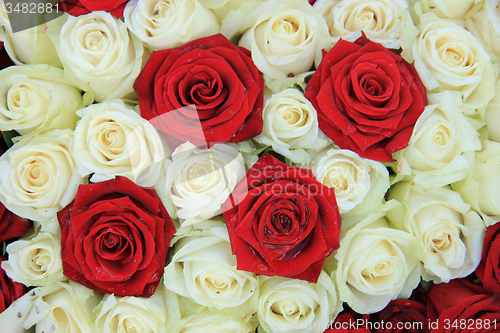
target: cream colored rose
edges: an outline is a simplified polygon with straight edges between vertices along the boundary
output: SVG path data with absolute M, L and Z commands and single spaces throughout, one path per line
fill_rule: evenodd
M 395 199 L 403 203 L 404 209 L 391 211 L 387 213 L 388 220 L 400 229 L 406 230 L 419 240 L 419 246 L 424 253 L 422 277 L 426 280 L 432 280 L 436 283 L 449 282 L 451 279 L 465 277 L 474 271 L 479 263 L 481 258 L 482 244 L 486 227 L 479 215 L 470 209 L 470 205 L 466 204 L 458 193 L 446 187 L 425 191 L 419 187 L 406 182 L 401 182 L 392 186 L 389 192 L 389 199 Z
M 27 240 L 17 240 L 7 246 L 6 250 L 9 255 L 9 260 L 2 262 L 2 267 L 10 278 L 14 281 L 21 283 L 27 286 L 42 286 L 55 281 L 62 281 L 66 279 L 62 271 L 61 248 L 61 242 L 60 235 L 53 235 L 47 232 L 40 232 L 34 238 Z
M 0 200 L 9 210 L 22 217 L 41 222 L 46 222 L 55 217 L 56 213 L 72 201 L 75 197 L 78 185 L 83 183 L 83 178 L 77 174 L 72 154 L 73 131 L 69 130 L 55 130 L 37 136 L 29 140 L 22 140 L 14 145 L 0 157 Z
M 228 314 L 236 318 L 245 319 L 256 312 L 259 289 L 258 282 L 253 273 L 237 270 L 236 265 L 236 258 L 232 253 L 226 226 L 223 221 L 206 221 L 198 223 L 188 231 L 183 228 L 177 231 L 178 235 L 173 241 L 175 253 L 170 263 L 165 267 L 164 284 L 170 290 L 184 297 L 191 299 L 200 305 L 209 307 L 213 313 Z
M 465 26 L 476 38 L 484 43 L 489 51 L 493 52 L 493 56 L 494 61 L 498 62 L 500 55 L 500 17 L 499 0 L 484 0 L 484 5 L 473 15 L 465 20 Z
M 414 26 L 408 8 L 407 2 L 403 0 L 319 0 L 315 2 L 314 6 L 322 15 L 326 21 L 330 32 L 332 45 L 338 42 L 340 38 L 353 42 L 361 36 L 362 30 L 370 40 L 382 44 L 385 48 L 399 49 L 401 45 L 401 40 L 408 37 L 404 34 L 407 25 Z
M 316 179 L 325 185 L 331 188 L 335 188 L 335 194 L 340 213 L 345 214 L 351 212 L 358 215 L 371 210 L 380 204 L 389 186 L 389 173 L 382 163 L 362 158 L 352 151 L 327 147 L 318 153 L 313 159 L 311 164 L 311 168 Z
M 74 129 L 77 120 L 76 111 L 83 103 L 80 91 L 63 78 L 64 73 L 61 69 L 44 65 L 30 65 L 26 66 L 11 66 L 0 71 L 0 131 L 15 130 L 22 135 L 28 134 L 35 135 L 55 129 Z
M 432 12 L 436 15 L 441 18 L 456 19 L 464 19 L 468 18 L 478 11 L 483 5 L 484 0 L 421 0 L 415 3 L 415 11 L 420 15 L 428 12 Z
M 340 300 L 347 302 L 352 309 L 359 313 L 373 313 L 381 310 L 392 300 L 398 298 L 408 298 L 411 294 L 412 290 L 417 287 L 420 281 L 420 273 L 417 264 L 419 260 L 419 252 L 414 249 L 417 240 L 413 236 L 406 232 L 390 228 L 383 213 L 375 213 L 368 216 L 343 233 L 340 246 L 335 255 L 338 262 L 336 269 L 332 276 L 337 282 Z
M 341 311 L 341 303 L 338 299 L 334 283 L 323 270 L 320 275 L 317 283 L 310 283 L 306 281 L 281 277 L 271 277 L 259 276 L 260 289 L 257 315 L 263 332 L 274 332 L 307 333 L 322 333 L 327 327 L 331 316 L 335 317 L 337 313 Z
M 220 29 L 219 22 L 213 13 L 202 5 L 198 0 L 147 0 L 143 1 L 133 0 L 128 2 L 124 12 L 124 18 L 128 29 L 142 41 L 148 49 L 154 51 L 163 49 L 176 48 L 196 39 L 219 33 Z
M 453 23 L 442 20 L 433 20 L 432 12 L 422 16 L 422 31 L 413 45 L 412 51 L 415 67 L 425 87 L 431 92 L 441 92 L 447 90 L 459 92 L 462 98 L 456 104 L 461 105 L 462 111 L 475 113 L 475 109 L 485 107 L 495 93 L 494 87 L 495 77 L 490 58 L 484 48 L 472 34 L 463 28 Z M 471 108 L 473 111 L 464 111 Z
M 269 97 L 265 102 L 263 111 L 264 125 L 262 133 L 253 139 L 256 141 L 266 145 L 272 145 L 274 151 L 286 157 L 295 163 L 306 164 L 310 159 L 304 148 L 314 148 L 319 149 L 327 145 L 327 140 L 319 136 L 320 132 L 318 125 L 317 113 L 312 105 L 299 90 L 289 88 Z
M 154 185 L 160 176 L 162 166 L 167 154 L 166 149 L 159 135 L 152 125 L 141 117 L 132 107 L 125 104 L 121 99 L 104 103 L 94 104 L 77 112 L 81 119 L 76 126 L 73 146 L 75 162 L 78 166 L 78 171 L 82 177 L 93 173 L 91 181 L 96 182 L 112 179 L 118 175 L 126 177 L 132 180 L 140 186 L 150 187 Z
M 238 44 L 248 49 L 252 52 L 252 59 L 261 72 L 273 79 L 283 79 L 288 76 L 300 74 L 310 70 L 314 62 L 317 68 L 322 58 L 321 49 L 330 49 L 328 38 L 328 31 L 325 21 L 322 16 L 305 1 L 299 0 L 272 0 L 262 2 L 253 10 L 247 14 L 242 24 L 241 31 L 245 31 Z
M 168 209 L 171 216 L 181 218 L 183 227 L 221 214 L 221 205 L 229 196 L 236 184 L 246 174 L 243 158 L 234 145 L 226 144 L 216 144 L 209 149 L 200 149 L 188 142 L 177 147 L 172 155 L 173 162 L 171 164 L 165 163 L 165 179 L 158 181 L 155 187 L 162 201 Z
M 103 295 L 70 280 L 69 284 L 59 282 L 48 286 L 34 289 L 24 296 L 28 296 L 22 300 L 29 309 L 29 313 L 23 323 L 23 328 L 28 329 L 36 324 L 36 332 L 80 333 L 90 333 L 96 331 L 92 322 L 94 308 L 100 301 Z
M 479 134 L 466 119 L 448 95 L 438 94 L 435 103 L 438 99 L 441 103 L 428 105 L 416 123 L 407 148 L 402 151 L 398 166 L 398 174 L 411 174 L 415 175 L 414 183 L 424 188 L 438 188 L 466 178 L 472 170 L 474 151 L 481 150 L 481 143 L 479 139 Z
M 64 15 L 47 23 L 48 28 L 47 32 L 54 43 L 65 70 L 65 77 L 83 90 L 92 92 L 97 102 L 113 100 L 119 98 L 132 98 L 136 95 L 133 90 L 133 84 L 141 69 L 144 50 L 143 44 L 139 39 L 128 32 L 125 23 L 115 18 L 107 12 L 97 11 L 76 17 Z
M 245 322 L 228 315 L 218 314 L 213 314 L 206 308 L 200 308 L 198 312 L 184 317 L 178 325 L 172 329 L 171 333 L 248 333 L 255 332 L 255 328 L 249 322 Z
M 96 315 L 95 326 L 100 333 L 120 333 L 129 332 L 140 333 L 169 332 L 179 321 L 181 317 L 177 295 L 168 292 L 161 284 L 150 298 L 138 297 L 116 297 L 113 295 L 105 295 L 100 304 L 93 310 Z

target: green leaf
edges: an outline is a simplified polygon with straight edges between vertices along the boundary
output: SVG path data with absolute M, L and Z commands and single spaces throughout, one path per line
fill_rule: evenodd
M 262 148 L 259 148 L 250 152 L 251 155 L 259 155 L 259 156 L 265 152 L 266 150 L 271 149 L 271 147 L 273 146 L 269 145 Z
M 12 138 L 16 137 L 20 135 L 17 131 L 13 130 L 9 131 L 3 131 L 2 134 L 4 140 L 8 147 L 9 148 L 14 144 L 12 140 Z

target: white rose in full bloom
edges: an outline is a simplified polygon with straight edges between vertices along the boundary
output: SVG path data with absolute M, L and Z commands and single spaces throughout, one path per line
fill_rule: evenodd
M 319 0 L 315 2 L 314 6 L 322 15 L 326 21 L 330 32 L 332 45 L 337 43 L 341 39 L 353 42 L 361 36 L 361 30 L 365 33 L 368 39 L 381 44 L 386 48 L 399 49 L 401 46 L 402 39 L 405 39 L 405 32 L 406 26 L 414 26 L 408 8 L 408 3 L 404 0 Z
M 415 3 L 415 11 L 420 15 L 428 12 L 432 12 L 436 15 L 441 18 L 454 19 L 465 19 L 471 16 L 479 10 L 483 6 L 484 0 L 421 0 Z
M 321 61 L 322 56 L 321 49 L 331 49 L 327 25 L 322 16 L 305 1 L 301 0 L 272 0 L 262 2 L 253 10 L 247 14 L 242 24 L 241 30 L 245 31 L 238 44 L 251 51 L 253 61 L 260 71 L 271 78 L 282 79 L 292 75 L 297 75 L 309 71 L 314 63 L 317 67 Z
M 390 185 L 388 171 L 382 163 L 360 157 L 355 153 L 349 150 L 331 148 L 327 147 L 318 153 L 312 160 L 311 167 L 314 175 L 318 181 L 331 188 L 335 188 L 335 194 L 340 213 L 345 214 L 351 212 L 354 214 L 360 214 L 370 211 L 380 204 L 386 192 Z
M 466 29 L 453 23 L 442 20 L 432 20 L 436 17 L 431 13 L 422 15 L 422 31 L 413 44 L 412 51 L 415 67 L 425 87 L 431 92 L 441 92 L 447 90 L 459 92 L 462 100 L 457 102 L 465 113 L 475 113 L 474 109 L 485 107 L 495 94 L 494 84 L 495 80 L 495 74 L 488 54 L 479 41 Z
M 465 20 L 465 26 L 478 40 L 482 41 L 489 50 L 493 52 L 493 57 L 495 61 L 498 61 L 500 56 L 500 11 L 499 6 L 500 0 L 484 0 L 484 4 L 479 11 Z
M 220 314 L 213 314 L 206 308 L 201 308 L 198 312 L 190 315 L 183 318 L 179 324 L 170 331 L 170 333 L 248 333 L 255 332 L 255 327 L 253 327 L 248 323 L 228 315 Z
M 55 130 L 36 136 L 29 140 L 22 140 L 14 145 L 0 157 L 0 201 L 12 212 L 22 217 L 41 222 L 49 221 L 59 211 L 75 198 L 78 185 L 83 183 L 83 178 L 78 175 L 72 155 L 73 130 Z
M 208 149 L 199 149 L 189 142 L 187 142 L 177 147 L 172 155 L 173 162 L 171 164 L 165 163 L 165 180 L 161 179 L 155 184 L 155 188 L 164 204 L 169 211 L 170 216 L 182 219 L 182 225 L 184 226 L 208 219 L 222 213 L 221 208 L 222 203 L 227 199 L 237 183 L 246 173 L 243 158 L 237 149 L 237 145 L 225 144 L 216 144 Z
M 138 297 L 119 297 L 112 295 L 105 295 L 100 304 L 93 310 L 96 315 L 95 326 L 100 333 L 116 333 L 129 332 L 140 333 L 169 332 L 179 321 L 181 316 L 177 297 L 175 294 L 167 292 L 163 286 L 159 285 L 156 291 L 150 298 Z
M 130 0 L 124 10 L 124 18 L 128 29 L 142 41 L 148 49 L 154 51 L 163 49 L 176 48 L 196 39 L 219 33 L 220 29 L 219 22 L 213 13 L 202 5 L 198 0 L 175 0 L 171 1 L 157 0 Z
M 144 48 L 142 42 L 136 37 L 128 32 L 125 23 L 117 19 L 107 12 L 97 11 L 76 17 L 64 15 L 47 23 L 48 28 L 47 32 L 54 43 L 64 67 L 66 79 L 75 84 L 83 90 L 92 92 L 97 102 L 122 98 L 132 98 L 136 95 L 133 90 L 133 83 L 141 71 Z
M 78 172 L 82 177 L 94 173 L 90 181 L 97 182 L 112 179 L 118 175 L 126 177 L 132 180 L 140 186 L 150 187 L 154 185 L 160 176 L 162 163 L 166 156 L 166 152 L 160 136 L 152 125 L 138 114 L 132 107 L 126 105 L 121 99 L 108 102 L 98 103 L 77 111 L 78 116 L 82 118 L 78 123 L 75 129 L 73 147 L 75 162 L 78 166 Z
M 36 332 L 80 333 L 91 333 L 95 331 L 92 321 L 94 308 L 100 301 L 103 295 L 70 280 L 69 284 L 59 282 L 47 286 L 34 289 L 23 296 L 21 302 L 27 303 L 24 306 L 29 309 L 29 312 L 22 326 L 26 329 L 36 325 Z
M 63 78 L 65 72 L 58 68 L 40 64 L 41 65 L 11 66 L 0 71 L 0 131 L 15 130 L 22 135 L 30 133 L 34 136 L 54 129 L 74 129 L 77 120 L 76 111 L 83 101 L 80 91 Z
M 323 270 L 320 275 L 317 283 L 310 283 L 306 281 L 281 277 L 273 277 L 259 276 L 260 289 L 257 315 L 263 332 L 316 333 L 322 333 L 327 327 L 329 323 L 329 319 L 332 315 L 335 317 L 337 313 L 341 311 L 341 302 L 338 300 L 335 286 L 333 282 Z
M 318 122 L 317 113 L 312 105 L 298 89 L 289 88 L 269 97 L 265 102 L 263 111 L 264 125 L 262 133 L 253 139 L 256 141 L 266 145 L 272 145 L 273 150 L 291 160 L 292 162 L 304 164 L 309 162 L 309 156 L 303 148 L 314 148 L 319 149 L 327 145 L 328 141 L 326 139 L 319 137 L 320 131 L 318 127 Z
M 497 80 L 495 87 L 496 92 L 495 97 L 491 100 L 486 109 L 485 114 L 485 118 L 486 124 L 488 131 L 489 139 L 495 141 L 500 142 L 500 80 Z
M 228 314 L 236 318 L 244 319 L 256 312 L 259 290 L 259 286 L 255 274 L 236 269 L 236 257 L 232 254 L 226 225 L 221 221 L 207 221 L 196 224 L 192 230 L 185 235 L 180 228 L 177 234 L 182 233 L 171 242 L 175 245 L 175 253 L 170 263 L 165 267 L 164 284 L 170 290 L 184 297 L 191 299 L 200 305 L 209 307 L 213 313 Z
M 451 98 L 442 94 L 438 94 L 441 104 L 429 104 L 417 121 L 407 148 L 400 152 L 401 157 L 398 166 L 398 174 L 415 174 L 414 183 L 425 188 L 438 188 L 466 178 L 472 170 L 474 151 L 481 150 L 481 144 L 478 133 L 462 114 Z
M 408 182 L 400 182 L 390 188 L 388 199 L 395 199 L 403 203 L 402 208 L 393 210 L 387 213 L 388 220 L 399 229 L 406 230 L 419 240 L 419 246 L 424 253 L 422 277 L 426 280 L 432 280 L 436 283 L 446 283 L 453 279 L 467 276 L 475 270 L 480 261 L 484 235 L 486 227 L 480 216 L 470 209 L 470 205 L 465 203 L 460 194 L 446 187 L 426 191 Z
M 332 274 L 338 285 L 340 300 L 348 303 L 353 310 L 359 313 L 373 313 L 381 310 L 392 300 L 398 298 L 408 298 L 420 282 L 420 273 L 418 264 L 420 252 L 415 250 L 416 238 L 409 233 L 391 228 L 384 216 L 384 212 L 369 215 L 343 233 L 341 240 L 340 247 L 334 255 L 338 262 L 336 269 Z
M 42 286 L 55 281 L 62 281 L 66 279 L 63 273 L 61 255 L 61 242 L 60 235 L 53 235 L 47 232 L 40 232 L 34 238 L 27 240 L 17 240 L 7 246 L 6 250 L 9 255 L 9 260 L 2 262 L 2 267 L 10 278 L 14 281 L 22 283 L 28 286 Z

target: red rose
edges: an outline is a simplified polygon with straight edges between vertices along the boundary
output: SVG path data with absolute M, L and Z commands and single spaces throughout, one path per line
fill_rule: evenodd
M 500 292 L 500 223 L 496 223 L 496 224 L 489 226 L 484 239 L 482 255 L 482 259 L 475 272 L 478 277 L 481 281 L 485 289 L 491 292 Z
M 0 242 L 10 239 L 23 236 L 31 226 L 31 223 L 28 219 L 22 218 L 12 213 L 6 209 L 2 202 L 0 205 Z
M 370 41 L 363 35 L 354 43 L 341 40 L 324 56 L 322 61 L 306 88 L 305 96 L 309 99 L 318 112 L 319 128 L 341 148 L 351 150 L 363 157 L 386 162 L 393 161 L 391 154 L 407 146 L 415 123 L 427 104 L 426 91 L 413 65 L 408 63 L 398 55 L 386 49 L 381 45 Z
M 325 330 L 324 333 L 371 333 L 371 332 L 367 325 L 369 321 L 370 315 L 368 314 L 361 315 L 351 310 L 345 310 L 336 317 L 334 322 L 329 325 L 330 329 Z
M 206 146 L 216 142 L 238 142 L 248 140 L 261 133 L 263 125 L 262 112 L 264 79 L 252 60 L 247 49 L 233 45 L 224 35 L 218 34 L 193 41 L 177 49 L 160 50 L 153 53 L 133 85 L 138 97 L 141 116 L 150 121 L 155 127 L 168 135 L 166 139 L 170 146 L 174 147 L 181 143 L 188 141 L 197 146 Z
M 488 293 L 480 286 L 474 285 L 463 279 L 455 279 L 448 283 L 444 283 L 433 285 L 427 294 L 428 300 L 428 319 L 430 323 L 432 333 L 449 332 L 498 332 L 500 329 L 500 293 L 497 292 L 492 295 Z
M 80 185 L 74 201 L 57 214 L 61 230 L 61 240 L 63 267 L 64 274 L 72 280 L 98 291 L 123 296 L 140 296 L 149 297 L 154 293 L 162 276 L 167 259 L 170 240 L 175 232 L 175 228 L 165 208 L 153 189 L 141 188 L 127 178 L 117 176 L 116 179 L 88 185 Z
M 232 250 L 236 256 L 238 269 L 270 276 L 282 276 L 316 282 L 320 274 L 325 258 L 339 247 L 339 239 L 341 220 L 336 201 L 334 191 L 317 181 L 310 170 L 302 169 L 284 164 L 271 155 L 264 155 L 250 169 L 245 178 L 238 183 L 230 196 L 222 206 L 223 213 L 228 229 Z
M 8 277 L 3 269 L 0 264 L 0 313 L 9 307 L 11 303 L 12 303 L 26 293 L 27 289 L 26 286 L 20 283 L 14 282 Z M 0 257 L 0 263 L 5 260 L 7 260 L 6 258 Z
M 58 9 L 68 13 L 73 16 L 78 16 L 87 14 L 93 11 L 106 11 L 110 13 L 117 18 L 123 17 L 123 12 L 128 1 L 129 0 L 62 0 L 58 5 Z
M 413 300 L 400 299 L 391 301 L 384 309 L 372 316 L 374 330 L 378 333 L 403 332 L 413 333 L 422 332 L 429 333 L 429 327 L 426 316 L 426 306 L 417 301 Z M 376 326 L 380 323 L 385 323 L 382 325 Z

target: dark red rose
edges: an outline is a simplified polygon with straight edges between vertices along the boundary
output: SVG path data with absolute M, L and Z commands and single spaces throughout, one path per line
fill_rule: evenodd
M 5 208 L 5 206 L 0 201 L 0 243 L 6 240 L 14 238 L 23 236 L 31 226 L 31 223 L 28 219 L 22 218 L 14 214 Z
M 62 0 L 58 5 L 58 9 L 68 13 L 73 16 L 78 16 L 87 14 L 94 11 L 106 11 L 110 13 L 117 18 L 123 17 L 123 12 L 128 1 L 129 0 Z
M 0 70 L 10 66 L 13 66 L 14 64 L 7 53 L 5 47 L 3 47 L 3 42 L 0 42 Z
M 247 49 L 233 45 L 225 36 L 218 34 L 193 41 L 177 49 L 160 50 L 153 53 L 134 84 L 134 88 L 139 100 L 141 116 L 149 121 L 158 129 L 167 134 L 166 139 L 171 148 L 188 141 L 199 147 L 208 146 L 215 142 L 238 142 L 248 140 L 261 133 L 263 125 L 262 112 L 264 80 L 262 75 L 254 64 Z
M 475 272 L 482 283 L 485 289 L 491 292 L 500 292 L 500 223 L 496 223 L 496 224 L 489 226 L 485 235 L 481 261 Z
M 328 52 L 324 54 L 322 62 L 307 85 L 305 95 L 317 110 L 320 129 L 341 148 L 351 150 L 363 157 L 386 162 L 394 161 L 391 154 L 406 147 L 412 133 L 414 125 L 427 103 L 426 91 L 414 67 L 399 56 L 381 45 L 370 41 L 364 35 L 354 43 L 341 40 Z
M 415 333 L 422 332 L 429 333 L 429 327 L 426 316 L 426 306 L 419 302 L 414 300 L 408 300 L 400 299 L 391 301 L 383 310 L 371 316 L 374 324 L 373 327 L 376 328 L 375 332 L 380 333 L 402 332 Z M 380 323 L 380 325 L 376 326 L 376 324 Z
M 368 323 L 370 318 L 369 314 L 362 315 L 355 312 L 351 310 L 345 310 L 336 317 L 334 322 L 330 324 L 329 329 L 325 330 L 324 333 L 372 333 L 368 327 Z
M 14 282 L 8 277 L 3 269 L 0 264 L 0 291 L 1 289 L 0 298 L 0 313 L 9 307 L 11 303 L 12 303 L 26 293 L 27 289 L 26 286 L 20 283 Z M 0 263 L 5 260 L 7 260 L 6 258 L 0 257 Z
M 57 214 L 61 230 L 61 237 L 63 272 L 70 279 L 98 291 L 123 296 L 138 296 L 149 297 L 154 293 L 162 276 L 167 259 L 169 245 L 175 229 L 167 212 L 154 190 L 140 187 L 127 178 L 117 176 L 116 179 L 88 185 L 80 185 L 74 201 Z
M 238 269 L 269 276 L 282 276 L 316 282 L 320 274 L 325 258 L 339 247 L 339 237 L 341 226 L 341 220 L 336 201 L 334 191 L 317 181 L 310 170 L 302 169 L 284 164 L 271 155 L 264 155 L 250 169 L 245 178 L 240 181 L 222 207 L 224 217 L 228 229 L 232 250 L 236 256 Z
M 448 283 L 434 284 L 427 294 L 428 300 L 427 306 L 428 310 L 427 317 L 431 326 L 431 333 L 452 332 L 500 332 L 500 293 L 489 294 L 486 290 L 463 279 L 455 279 Z

